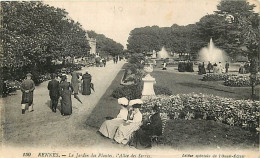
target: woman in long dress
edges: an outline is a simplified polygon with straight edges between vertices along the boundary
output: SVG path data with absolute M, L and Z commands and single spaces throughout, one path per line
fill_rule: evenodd
M 121 109 L 119 113 L 116 118 L 115 118 L 111 120 L 106 120 L 101 126 L 99 130 L 99 131 L 102 135 L 111 139 L 113 139 L 115 135 L 116 131 L 120 125 L 126 121 L 127 120 L 128 112 L 127 108 L 126 108 L 128 104 L 128 100 L 125 98 L 119 98 L 117 103 L 121 105 Z
M 91 93 L 91 82 L 92 76 L 87 72 L 82 76 L 83 84 L 83 88 L 82 95 L 90 95 Z
M 72 90 L 73 89 L 70 83 L 68 82 L 67 81 L 67 76 L 65 75 L 64 74 L 61 78 L 61 82 L 59 86 L 60 89 L 61 99 L 62 97 L 61 102 L 61 114 L 64 115 L 71 115 L 72 113 L 72 102 L 71 98 Z
M 71 84 L 73 88 L 74 98 L 76 99 L 81 103 L 83 102 L 79 99 L 78 95 L 79 91 L 79 83 L 80 85 L 79 74 L 76 72 L 72 72 Z
M 116 132 L 114 139 L 117 143 L 127 144 L 129 141 L 131 136 L 134 131 L 138 130 L 141 125 L 142 121 L 142 115 L 138 108 L 140 108 L 142 103 L 143 103 L 142 100 L 138 99 L 134 99 L 136 100 L 131 100 L 128 105 L 133 107 L 133 111 L 130 117 L 130 120 L 128 120 L 119 126 L 118 130 Z
M 133 137 L 130 142 L 129 145 L 134 146 L 139 149 L 148 148 L 152 147 L 151 142 L 151 136 L 155 135 L 158 136 L 162 135 L 162 121 L 160 115 L 158 106 L 155 105 L 153 108 L 152 114 L 149 118 L 149 121 L 141 126 L 139 130 L 137 130 L 133 136 Z
M 203 61 L 201 68 L 201 72 L 202 74 L 206 74 L 206 71 L 204 62 Z

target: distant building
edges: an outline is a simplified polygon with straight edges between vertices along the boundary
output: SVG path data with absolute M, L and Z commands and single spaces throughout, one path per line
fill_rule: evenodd
M 89 43 L 90 48 L 91 46 L 90 53 L 91 54 L 96 54 L 96 39 L 92 38 L 89 38 L 88 34 L 86 32 L 87 39 Z

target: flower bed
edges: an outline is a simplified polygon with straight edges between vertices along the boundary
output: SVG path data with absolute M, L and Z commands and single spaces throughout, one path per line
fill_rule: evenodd
M 204 75 L 202 80 L 205 81 L 222 81 L 223 79 L 223 81 L 229 78 L 230 77 L 237 76 L 234 74 L 223 74 L 213 73 L 209 73 Z
M 211 95 L 197 94 L 191 93 L 193 94 L 182 94 L 167 96 L 156 96 L 148 98 L 145 102 L 141 109 L 142 113 L 145 115 L 150 113 L 153 106 L 156 105 L 160 106 L 161 113 L 166 113 L 170 119 L 184 119 L 188 120 L 195 119 L 200 119 L 213 120 L 234 126 L 237 126 L 248 129 L 255 130 L 258 126 L 260 112 L 260 101 L 244 100 L 236 100 L 229 98 L 224 98 L 216 96 Z
M 246 75 L 243 75 L 239 76 L 232 76 L 225 80 L 224 85 L 234 87 L 246 87 L 251 86 L 250 81 L 250 77 Z M 257 77 L 256 84 L 259 84 L 260 82 L 259 77 Z

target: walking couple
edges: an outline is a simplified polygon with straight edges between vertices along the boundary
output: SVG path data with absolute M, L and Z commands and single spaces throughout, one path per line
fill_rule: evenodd
M 61 76 L 61 79 L 60 84 L 56 79 L 56 75 L 54 74 L 51 75 L 52 79 L 48 84 L 48 88 L 51 101 L 51 107 L 53 112 L 56 112 L 56 110 L 59 98 L 61 95 L 61 114 L 64 115 L 71 115 L 72 113 L 72 103 L 71 96 L 73 92 L 74 94 L 74 98 L 75 98 L 81 103 L 82 103 L 78 96 L 80 80 L 79 82 L 79 74 L 75 72 L 72 72 L 72 74 L 71 83 L 67 81 L 67 75 L 65 74 Z M 86 72 L 83 76 L 83 90 L 82 94 L 85 95 L 89 95 L 91 92 L 90 87 L 91 89 L 91 75 Z
M 71 115 L 72 113 L 72 105 L 71 96 L 73 89 L 70 83 L 68 82 L 67 81 L 67 75 L 65 75 L 65 74 L 61 76 L 61 79 L 60 84 L 56 79 L 56 74 L 52 74 L 51 77 L 52 79 L 48 84 L 49 95 L 51 100 L 51 107 L 52 111 L 56 113 L 56 110 L 59 98 L 61 97 L 61 114 L 64 115 Z

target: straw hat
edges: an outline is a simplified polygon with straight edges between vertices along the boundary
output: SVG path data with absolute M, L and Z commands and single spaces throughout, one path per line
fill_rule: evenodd
M 132 106 L 134 108 L 140 108 L 141 106 L 142 103 L 143 105 L 143 101 L 140 99 L 134 99 L 136 100 L 132 100 L 129 102 L 129 106 Z
M 123 105 L 128 105 L 128 99 L 124 97 L 123 98 L 119 98 L 118 100 L 118 104 Z

